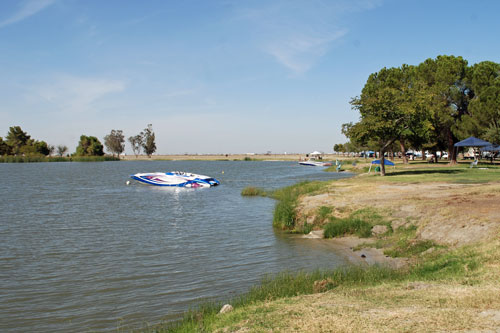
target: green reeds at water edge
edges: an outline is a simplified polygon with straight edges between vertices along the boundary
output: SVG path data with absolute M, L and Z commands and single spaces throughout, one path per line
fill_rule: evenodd
M 320 191 L 326 187 L 328 183 L 316 181 L 304 181 L 291 186 L 271 191 L 267 191 L 263 189 L 254 187 L 248 187 L 242 190 L 241 195 L 244 196 L 258 196 L 269 197 L 277 200 L 278 201 L 275 208 L 273 219 L 273 226 L 285 230 L 291 230 L 294 228 L 296 220 L 296 214 L 295 210 L 299 196 Z
M 242 196 L 258 196 L 265 197 L 269 196 L 269 193 L 265 190 L 264 189 L 250 186 L 245 188 L 244 188 L 241 193 Z
M 117 161 L 121 160 L 117 157 L 109 156 L 82 156 L 60 157 L 46 156 L 42 155 L 35 154 L 31 155 L 19 156 L 14 156 L 10 155 L 0 156 L 0 163 L 25 163 L 48 162 L 90 162 L 113 161 Z
M 207 302 L 195 309 L 188 311 L 180 321 L 165 323 L 144 328 L 143 332 L 208 332 L 240 324 L 244 317 L 252 316 L 255 311 L 270 311 L 269 306 L 262 306 L 263 303 L 303 295 L 339 290 L 339 292 L 353 288 L 362 288 L 384 284 L 397 284 L 415 281 L 434 281 L 461 280 L 465 283 L 474 283 L 474 277 L 482 259 L 481 255 L 476 253 L 470 246 L 445 253 L 435 253 L 420 259 L 414 266 L 401 269 L 395 269 L 379 266 L 360 267 L 360 266 L 341 267 L 334 270 L 318 270 L 311 272 L 284 272 L 264 277 L 259 285 L 250 289 L 247 293 L 225 302 L 217 301 Z M 218 314 L 224 303 L 230 303 L 236 310 L 222 316 Z
M 121 160 L 117 157 L 111 156 L 71 156 L 69 161 L 76 162 L 92 162 L 111 161 L 117 161 Z

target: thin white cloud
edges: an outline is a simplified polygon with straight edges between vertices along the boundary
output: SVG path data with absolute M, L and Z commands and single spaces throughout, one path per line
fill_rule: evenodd
M 5 26 L 19 22 L 39 12 L 44 9 L 53 4 L 57 0 L 28 0 L 19 8 L 20 9 L 8 18 L 0 22 L 0 28 L 5 27 Z
M 99 100 L 110 94 L 120 92 L 125 89 L 125 82 L 117 80 L 98 78 L 88 78 L 63 75 L 51 80 L 49 84 L 44 84 L 35 88 L 35 93 L 44 100 L 56 106 L 60 111 L 69 112 L 82 112 L 95 109 L 91 106 Z
M 305 1 L 285 0 L 270 2 L 264 2 L 259 5 L 238 10 L 235 15 L 234 20 L 246 22 L 254 33 L 255 41 L 262 51 L 270 55 L 281 65 L 287 68 L 296 74 L 302 74 L 314 67 L 321 57 L 325 56 L 332 47 L 333 43 L 348 34 L 348 28 L 342 25 L 343 17 L 353 12 L 370 10 L 382 4 L 382 0 L 338 0 L 334 1 L 316 0 Z
M 330 43 L 340 38 L 346 34 L 348 30 L 341 30 L 327 37 L 322 38 L 311 36 L 292 36 L 285 40 L 278 41 L 264 49 L 274 57 L 279 63 L 295 72 L 299 74 L 308 71 L 318 59 L 326 54 Z

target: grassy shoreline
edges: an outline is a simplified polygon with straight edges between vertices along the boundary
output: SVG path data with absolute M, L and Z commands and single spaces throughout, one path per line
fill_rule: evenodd
M 470 169 L 465 164 L 454 167 L 416 163 L 408 166 L 400 165 L 386 177 L 364 174 L 348 180 L 296 184 L 287 188 L 271 192 L 256 188 L 246 189 L 244 195 L 257 195 L 275 198 L 277 202 L 273 223 L 275 227 L 301 233 L 333 223 L 341 224 L 347 221 L 363 221 L 371 226 L 384 225 L 391 227 L 381 235 L 368 237 L 365 246 L 378 247 L 391 256 L 408 258 L 409 264 L 400 268 L 377 266 L 340 268 L 334 271 L 283 273 L 268 277 L 246 294 L 229 301 L 236 309 L 226 314 L 217 314 L 222 303 L 205 304 L 187 313 L 182 321 L 147 327 L 145 332 L 266 331 L 354 331 L 359 330 L 382 331 L 410 331 L 485 329 L 497 327 L 496 315 L 500 315 L 500 299 L 490 297 L 499 287 L 497 277 L 500 272 L 500 236 L 497 223 L 493 226 L 495 231 L 487 241 L 476 241 L 461 245 L 448 245 L 424 239 L 419 232 L 427 227 L 426 215 L 398 216 L 397 206 L 389 209 L 372 200 L 358 202 L 351 210 L 339 205 L 345 195 L 349 204 L 353 194 L 359 195 L 368 188 L 403 188 L 410 191 L 413 186 L 424 189 L 429 197 L 439 192 L 442 198 L 457 196 L 462 191 L 466 199 L 471 192 L 484 197 L 494 196 L 493 201 L 500 197 L 500 168 L 488 166 L 488 170 Z M 355 234 L 355 229 L 341 229 L 332 236 Z M 415 196 L 412 200 L 429 205 L 425 198 Z M 407 221 L 397 228 L 395 217 Z M 324 205 L 326 199 L 333 200 L 336 206 Z M 405 205 L 406 199 L 393 205 Z M 342 309 L 332 304 L 345 304 Z M 484 206 L 492 211 L 496 206 Z M 333 305 L 325 308 L 324 303 Z M 367 166 L 359 165 L 362 170 Z
M 0 156 L 0 163 L 28 163 L 51 162 L 92 162 L 115 161 L 120 161 L 119 157 L 107 156 L 82 156 L 60 157 L 49 156 L 37 155 L 32 156 Z

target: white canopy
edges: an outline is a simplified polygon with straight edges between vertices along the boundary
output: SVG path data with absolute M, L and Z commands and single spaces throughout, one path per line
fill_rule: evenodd
M 310 155 L 323 155 L 323 153 L 318 151 L 315 151 L 309 154 Z

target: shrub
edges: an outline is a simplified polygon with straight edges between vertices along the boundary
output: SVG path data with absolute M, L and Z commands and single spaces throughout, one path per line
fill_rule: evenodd
M 241 193 L 242 196 L 263 196 L 263 197 L 267 196 L 267 192 L 263 189 L 250 186 L 245 188 L 244 188 Z
M 313 227 L 313 224 L 308 224 L 306 221 L 303 226 L 301 231 L 302 231 L 303 234 L 308 234 L 312 231 Z
M 283 229 L 291 229 L 295 226 L 296 214 L 295 209 L 297 201 L 297 197 L 291 196 L 284 197 L 276 204 L 273 219 L 273 226 Z
M 396 246 L 390 249 L 384 251 L 384 254 L 393 257 L 409 257 L 423 252 L 437 245 L 432 241 L 428 240 L 424 240 L 408 239 L 404 238 L 397 242 Z
M 332 207 L 324 206 L 320 206 L 318 210 L 318 217 L 321 221 L 325 219 L 332 213 L 333 209 Z
M 358 218 L 354 218 L 350 217 L 345 219 L 341 219 L 333 217 L 330 217 L 330 222 L 324 226 L 324 238 L 330 238 L 343 236 L 347 234 L 354 234 L 360 237 L 368 237 L 371 235 L 371 231 L 372 225 L 369 223 Z

